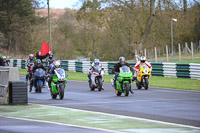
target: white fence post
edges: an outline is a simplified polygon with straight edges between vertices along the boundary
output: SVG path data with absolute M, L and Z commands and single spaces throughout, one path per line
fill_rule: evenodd
M 179 50 L 179 61 L 181 61 L 181 48 L 180 43 L 178 44 Z
M 166 44 L 166 52 L 167 62 L 169 62 L 168 53 L 168 46 Z
M 194 60 L 194 54 L 193 51 L 194 53 L 193 48 L 193 42 L 191 42 L 191 48 L 192 56 L 192 60 Z
M 155 62 L 157 62 L 157 50 L 155 46 Z
M 146 47 L 144 50 L 145 57 L 147 58 L 146 51 Z

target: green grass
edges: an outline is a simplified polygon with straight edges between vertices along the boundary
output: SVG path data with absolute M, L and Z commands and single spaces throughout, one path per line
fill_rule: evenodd
M 200 81 L 195 79 L 191 79 L 175 78 L 171 78 L 156 76 L 152 76 L 150 79 L 150 86 L 156 87 L 171 88 L 177 89 L 192 90 L 200 91 Z M 68 80 L 86 81 L 88 81 L 87 74 L 77 72 L 73 72 L 67 71 L 68 76 Z M 113 77 L 113 75 L 104 75 L 104 82 L 106 83 L 110 83 L 110 79 L 114 78 Z M 19 69 L 19 73 L 20 75 L 24 75 L 26 74 L 26 70 L 24 69 Z M 135 82 L 134 83 L 135 85 Z
M 196 63 L 200 64 L 200 60 L 184 60 L 186 61 L 182 61 L 172 62 L 175 63 Z

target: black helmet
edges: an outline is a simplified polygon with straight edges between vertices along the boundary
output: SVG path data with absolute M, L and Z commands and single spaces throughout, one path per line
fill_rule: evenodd
M 49 58 L 52 59 L 53 55 L 53 53 L 50 53 Z
M 120 64 L 124 64 L 125 62 L 126 61 L 124 57 L 119 57 L 119 60 Z
M 39 66 L 41 65 L 41 60 L 39 59 L 36 60 L 36 65 Z

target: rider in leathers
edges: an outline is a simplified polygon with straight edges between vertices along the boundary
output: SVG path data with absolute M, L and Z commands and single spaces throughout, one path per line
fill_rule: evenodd
M 120 68 L 125 65 L 126 66 L 128 66 L 133 73 L 133 70 L 130 65 L 126 62 L 124 61 L 126 61 L 124 57 L 120 57 L 119 60 L 119 62 L 118 63 L 114 65 L 114 67 L 112 71 L 113 74 L 115 74 L 114 79 L 114 87 L 116 87 L 116 82 L 118 75 L 120 72 Z M 134 93 L 131 91 L 130 89 L 131 93 Z
M 27 69 L 26 81 L 27 79 L 28 81 L 28 77 L 31 70 L 30 69 L 32 65 L 33 67 L 34 63 L 34 55 L 33 54 L 29 54 L 29 59 L 27 59 L 26 63 L 28 71 Z
M 35 82 L 35 74 L 34 76 L 35 70 L 40 68 L 44 70 L 45 72 L 45 69 L 43 65 L 42 64 L 41 60 L 39 59 L 38 58 L 33 66 L 33 74 L 30 84 L 30 91 L 29 89 L 30 93 L 32 91 L 32 87 Z
M 92 64 L 90 69 L 88 70 L 90 70 L 88 75 L 89 81 L 89 82 L 92 81 L 92 85 L 95 86 L 96 86 L 95 81 L 95 79 L 92 75 L 92 74 L 94 67 L 98 66 L 102 67 L 102 65 L 100 64 L 100 60 L 98 59 L 94 59 L 94 62 Z M 102 68 L 102 69 L 103 69 L 104 68 Z
M 49 73 L 50 68 L 50 64 L 51 66 L 55 60 L 54 56 L 53 58 L 53 53 L 50 53 L 48 58 L 46 60 L 46 64 L 47 68 L 46 73 Z
M 151 71 L 152 71 L 152 66 L 150 65 L 151 64 L 146 61 L 146 57 L 145 56 L 141 56 L 140 61 L 139 63 L 138 61 L 134 67 L 135 73 L 134 72 L 133 80 L 131 81 L 135 81 L 140 67 L 140 65 L 144 65 L 144 64 L 148 66 Z

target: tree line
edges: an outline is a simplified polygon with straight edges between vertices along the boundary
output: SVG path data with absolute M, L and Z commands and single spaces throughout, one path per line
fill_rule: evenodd
M 179 22 L 173 23 L 174 35 L 174 44 L 189 42 L 198 42 L 200 39 L 200 3 L 195 0 L 188 1 L 188 0 L 156 0 L 84 0 L 80 9 L 71 11 L 67 10 L 65 14 L 58 20 L 51 24 L 52 34 L 52 46 L 55 57 L 63 59 L 88 58 L 95 59 L 93 58 L 98 58 L 102 60 L 117 60 L 121 55 L 129 59 L 134 59 L 135 49 L 153 48 L 154 46 L 160 47 L 171 44 L 171 18 L 177 18 Z M 12 48 L 16 52 L 26 54 L 40 48 L 43 41 L 48 42 L 48 31 L 46 18 L 39 18 L 33 13 L 39 1 L 33 0 L 1 0 L 8 8 L 2 9 L 0 4 L 0 14 L 5 16 L 0 18 L 0 26 L 4 28 L 0 30 L 0 42 L 4 41 L 7 50 L 12 52 Z M 9 7 L 13 1 L 17 2 L 14 4 L 24 5 L 24 8 L 18 6 L 10 11 L 8 11 Z M 21 12 L 27 12 L 20 15 L 20 12 L 14 11 L 22 8 Z M 8 14 L 12 11 L 13 18 Z M 13 19 L 9 19 L 10 16 Z M 4 37 L 1 37 L 2 33 Z

